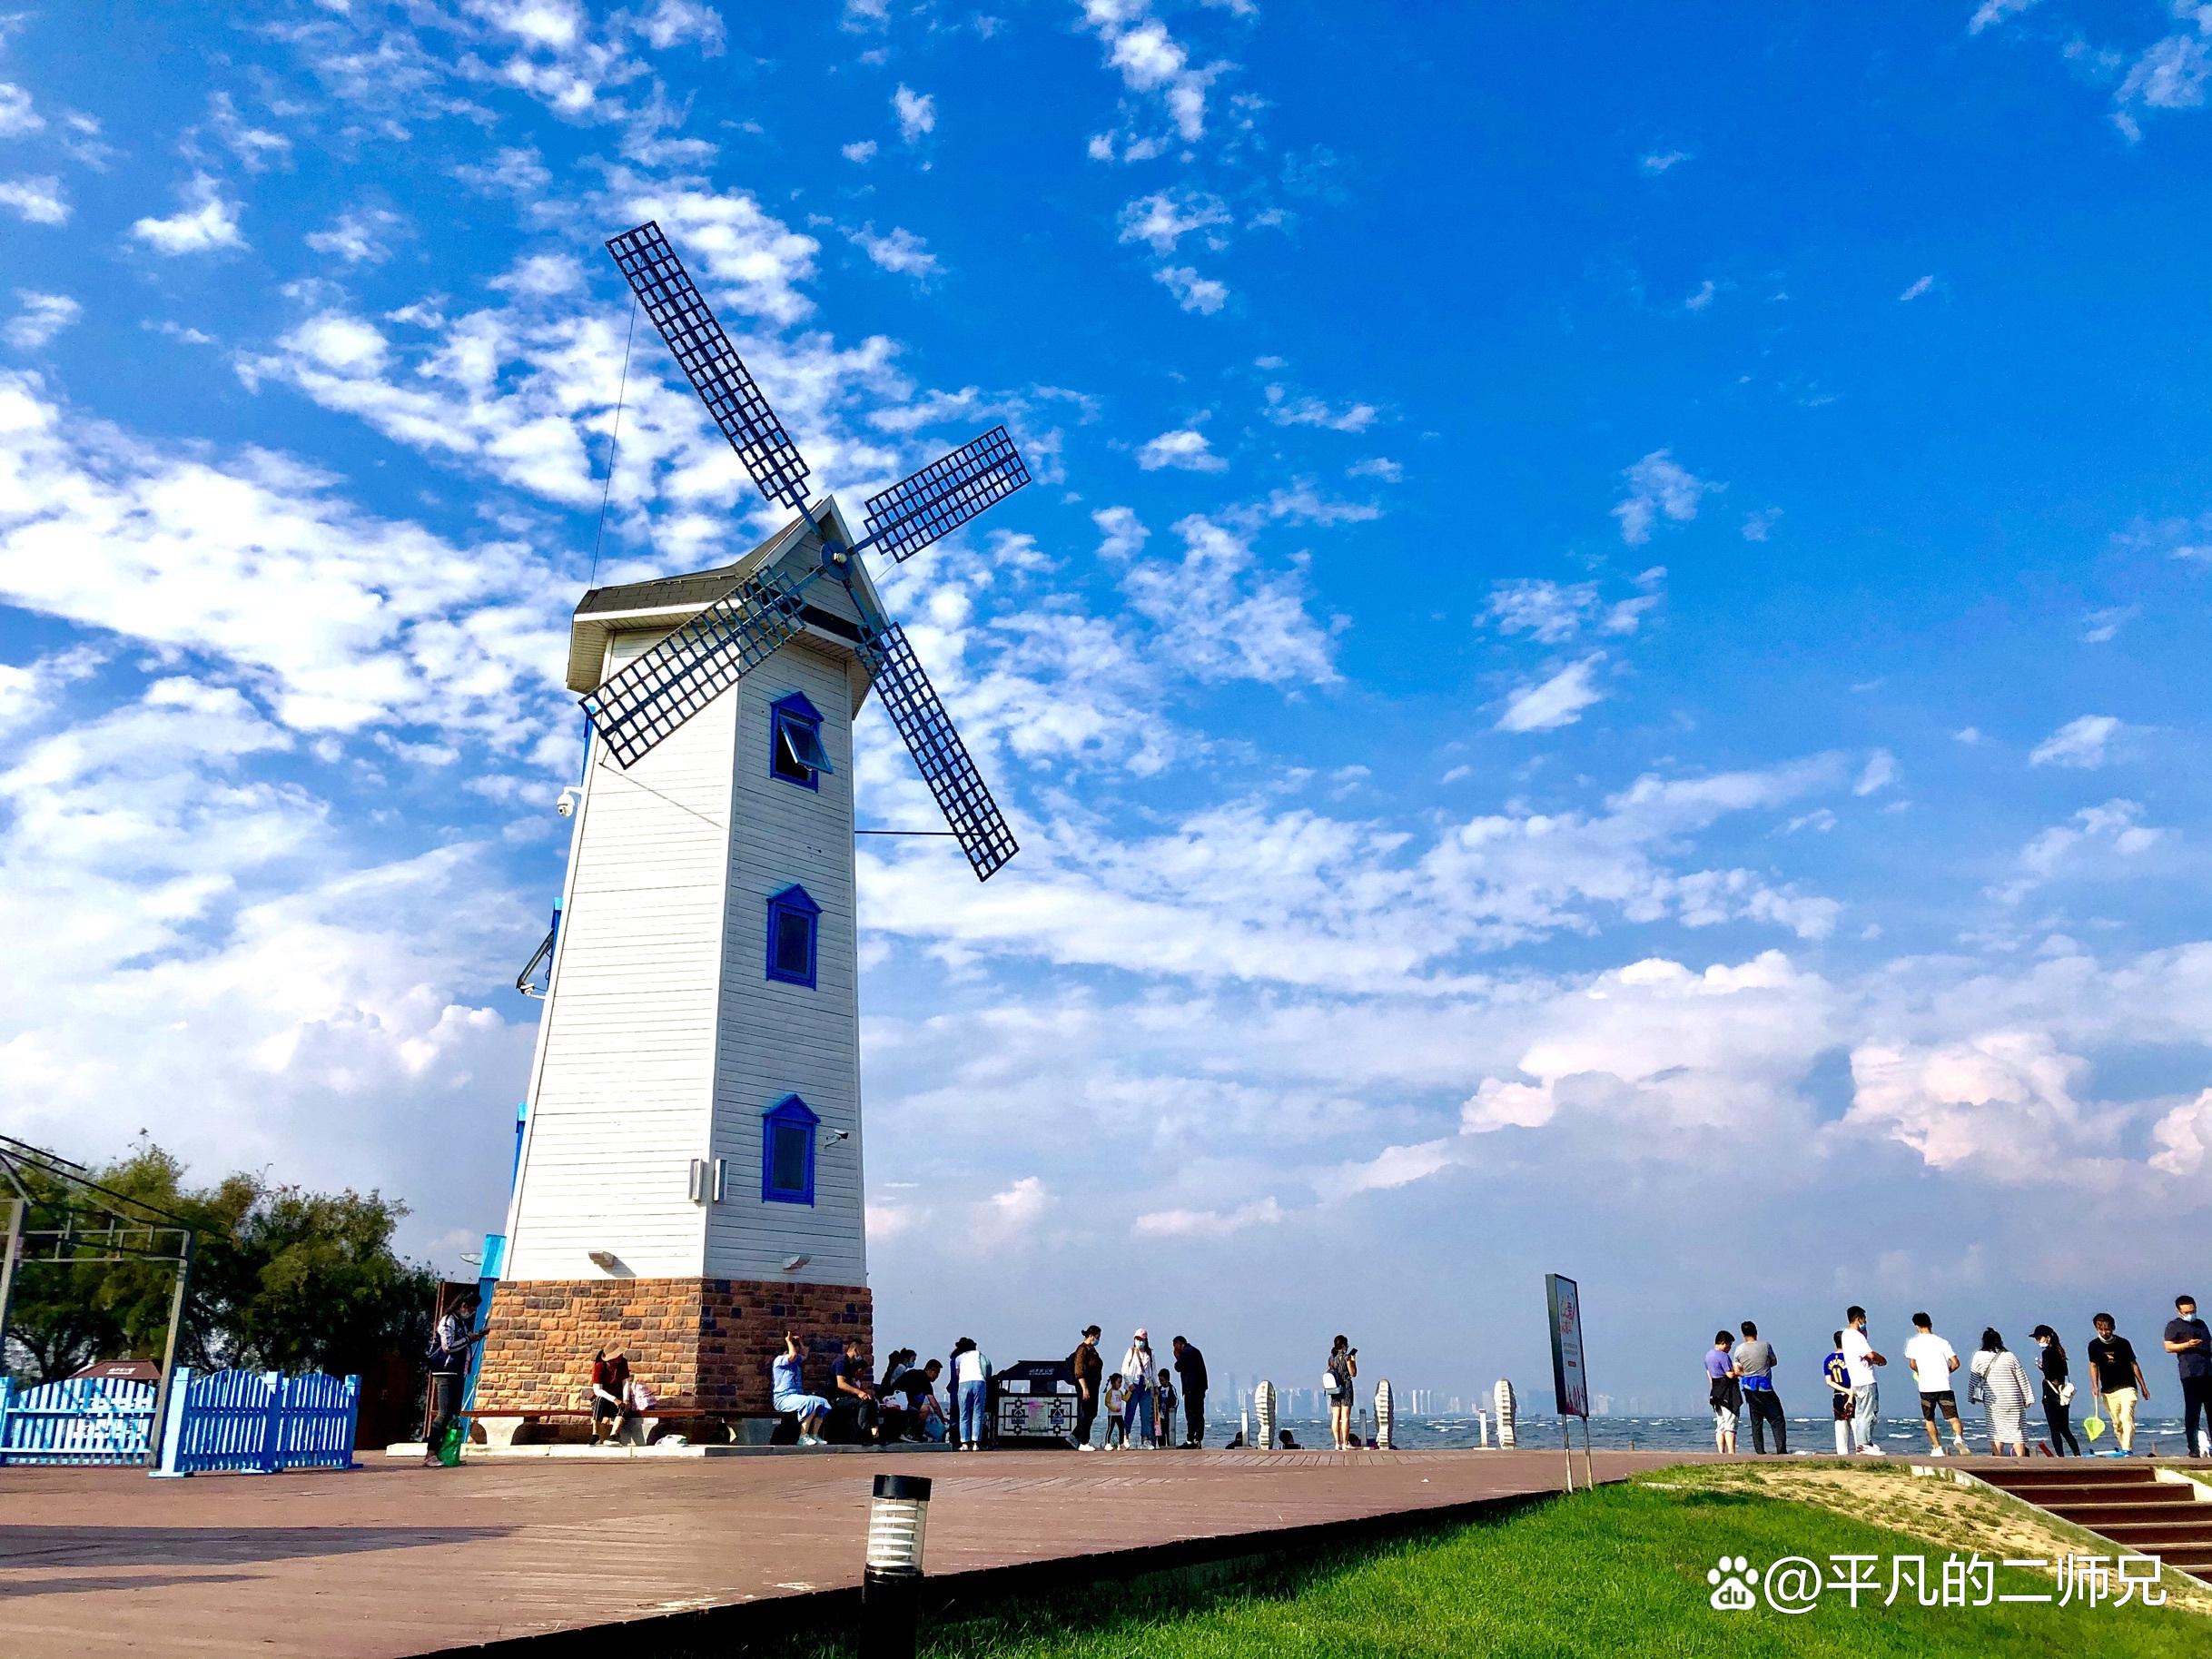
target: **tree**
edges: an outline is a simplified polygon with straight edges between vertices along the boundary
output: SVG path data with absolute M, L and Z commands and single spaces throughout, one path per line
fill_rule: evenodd
M 160 1148 L 143 1141 L 125 1158 L 94 1175 L 102 1185 L 184 1218 L 197 1231 L 178 1361 L 202 1368 L 319 1369 L 337 1374 L 370 1369 L 383 1354 L 420 1347 L 434 1303 L 438 1275 L 395 1254 L 390 1237 L 408 1209 L 375 1191 L 320 1193 L 242 1171 L 206 1190 L 188 1188 L 180 1161 Z M 30 1382 L 65 1376 L 94 1358 L 158 1356 L 165 1340 L 175 1269 L 164 1263 L 134 1262 L 68 1266 L 27 1264 L 20 1270 L 8 1333 L 8 1362 Z

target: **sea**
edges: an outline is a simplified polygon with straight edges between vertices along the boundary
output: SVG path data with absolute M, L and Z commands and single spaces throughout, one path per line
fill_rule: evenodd
M 1593 1449 L 1711 1452 L 1715 1449 L 1712 1417 L 1597 1417 L 1587 1419 L 1588 1441 Z M 1393 1444 L 1399 1449 L 1471 1449 L 1482 1445 L 1481 1426 L 1474 1417 L 1400 1414 L 1394 1420 Z M 2134 1446 L 2138 1455 L 2184 1455 L 2184 1426 L 2180 1418 L 2138 1418 Z M 1834 1452 L 1834 1423 L 1831 1416 L 1787 1417 L 1791 1453 L 1831 1457 Z M 1877 1444 L 1895 1456 L 1924 1452 L 1927 1439 L 1918 1415 L 1909 1417 L 1883 1417 Z M 1563 1420 L 1549 1415 L 1523 1414 L 1516 1417 L 1516 1445 L 1523 1449 L 1557 1447 L 1563 1444 Z M 1302 1448 L 1329 1446 L 1328 1424 L 1324 1419 L 1281 1418 L 1277 1426 L 1291 1430 Z M 1970 1408 L 1961 1417 L 1969 1452 L 1988 1453 L 1992 1449 L 1985 1419 L 1978 1409 Z M 1209 1444 L 1220 1445 L 1238 1428 L 1238 1419 L 1210 1414 Z M 2116 1445 L 2108 1433 L 2097 1442 L 2089 1442 L 2078 1415 L 2073 1431 L 2086 1452 L 2110 1450 Z M 2039 1417 L 2029 1417 L 2029 1453 L 2045 1433 Z M 1747 1453 L 1754 1448 L 1747 1422 L 1739 1430 L 1738 1451 Z M 1374 1434 L 1371 1407 L 1360 1412 L 1367 1436 Z M 1572 1423 L 1575 1447 L 1583 1445 L 1583 1422 Z M 1495 1420 L 1489 1427 L 1491 1443 L 1496 1443 Z

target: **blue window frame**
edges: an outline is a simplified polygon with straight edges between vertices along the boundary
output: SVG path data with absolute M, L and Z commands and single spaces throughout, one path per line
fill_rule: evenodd
M 813 1205 L 815 1201 L 815 1144 L 820 1119 L 795 1093 L 785 1098 L 762 1115 L 762 1201 Z
M 794 693 L 770 705 L 770 776 L 798 786 L 818 790 L 820 775 L 834 771 L 821 737 L 822 715 L 803 694 Z
M 770 896 L 767 901 L 765 978 L 815 989 L 816 983 L 818 919 L 822 909 L 801 886 L 794 884 Z

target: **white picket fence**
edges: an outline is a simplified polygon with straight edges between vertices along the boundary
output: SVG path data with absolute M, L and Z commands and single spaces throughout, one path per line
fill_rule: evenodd
M 147 1459 L 157 1387 L 152 1382 L 85 1378 L 55 1381 L 20 1390 L 0 1378 L 0 1464 L 104 1466 L 143 1464 Z

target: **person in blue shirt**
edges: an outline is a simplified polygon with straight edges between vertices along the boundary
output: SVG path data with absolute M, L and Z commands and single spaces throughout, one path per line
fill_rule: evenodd
M 772 1404 L 778 1412 L 790 1414 L 797 1419 L 800 1446 L 812 1447 L 823 1445 L 821 1433 L 830 1409 L 828 1400 L 805 1391 L 803 1378 L 803 1353 L 795 1332 L 785 1332 L 785 1354 L 772 1362 Z
M 1848 1359 L 1843 1350 L 1843 1334 L 1840 1329 L 1833 1334 L 1833 1347 L 1822 1362 L 1822 1379 L 1831 1389 L 1836 1447 L 1838 1456 L 1850 1456 L 1852 1449 L 1852 1420 L 1854 1413 L 1854 1398 Z
M 1734 1453 L 1736 1427 L 1743 1397 L 1732 1355 L 1733 1338 L 1726 1329 L 1718 1330 L 1703 1359 L 1709 1380 L 1709 1403 L 1714 1414 L 1716 1451 L 1725 1455 Z
M 1746 1319 L 1741 1325 L 1743 1338 L 1733 1348 L 1733 1368 L 1742 1384 L 1743 1401 L 1752 1421 L 1755 1452 L 1766 1453 L 1766 1433 L 1771 1427 L 1774 1437 L 1776 1455 L 1787 1455 L 1787 1422 L 1773 1384 L 1772 1372 L 1778 1360 L 1772 1346 L 1760 1338 L 1755 1322 Z

